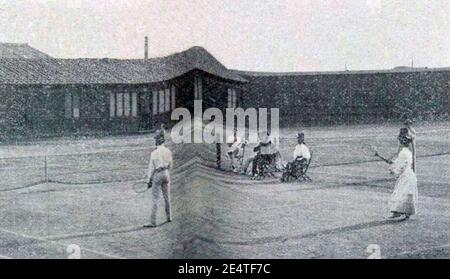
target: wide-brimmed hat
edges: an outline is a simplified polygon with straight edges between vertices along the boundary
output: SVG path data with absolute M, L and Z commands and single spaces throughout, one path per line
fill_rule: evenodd
M 412 120 L 408 118 L 408 120 L 407 118 L 404 122 L 404 125 L 409 125 L 413 124 L 413 120 Z

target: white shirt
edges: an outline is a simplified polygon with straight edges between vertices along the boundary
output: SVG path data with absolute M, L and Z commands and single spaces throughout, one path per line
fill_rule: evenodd
M 412 168 L 413 158 L 412 152 L 406 147 L 403 147 L 400 152 L 398 156 L 393 162 L 393 164 L 391 164 L 390 169 L 394 174 L 399 175 L 403 174 L 405 171 Z
M 243 148 L 245 144 L 245 141 L 238 137 L 236 137 L 236 141 L 230 146 L 227 152 L 227 153 L 232 154 L 234 153 L 236 157 L 241 157 L 244 155 L 243 152 L 244 151 Z
M 172 152 L 166 147 L 164 145 L 160 145 L 152 152 L 150 156 L 150 160 L 148 170 L 148 179 L 152 176 L 154 171 L 159 168 L 167 168 L 171 169 L 172 167 L 173 160 L 172 156 Z
M 312 157 L 311 156 L 310 152 L 308 148 L 305 144 L 301 143 L 303 144 L 297 144 L 295 148 L 293 156 L 294 160 L 298 157 L 302 157 L 308 160 Z

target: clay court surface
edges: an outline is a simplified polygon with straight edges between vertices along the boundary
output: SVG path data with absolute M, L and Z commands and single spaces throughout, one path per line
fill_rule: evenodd
M 360 147 L 366 142 L 378 147 L 381 154 L 390 155 L 396 151 L 398 126 L 365 126 L 305 128 L 306 142 L 313 151 L 313 161 L 309 173 L 314 182 L 280 184 L 276 178 L 255 181 L 247 177 L 212 168 L 215 156 L 215 145 L 197 145 L 171 146 L 176 161 L 172 179 L 172 198 L 174 221 L 157 228 L 142 228 L 148 223 L 151 205 L 149 193 L 137 194 L 130 189 L 133 182 L 145 177 L 148 158 L 153 146 L 151 135 L 79 140 L 59 140 L 0 146 L 0 258 L 66 258 L 73 254 L 71 243 L 81 247 L 81 258 L 366 258 L 371 256 L 367 246 L 379 247 L 382 258 L 450 258 L 450 123 L 417 124 L 419 203 L 419 214 L 404 222 L 387 221 L 387 201 L 395 183 L 387 170 L 387 165 L 363 154 Z M 296 142 L 294 129 L 283 129 L 280 144 L 283 159 L 289 159 Z

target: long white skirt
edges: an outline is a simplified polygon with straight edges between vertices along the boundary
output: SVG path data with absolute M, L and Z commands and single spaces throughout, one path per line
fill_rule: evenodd
M 417 186 L 417 179 L 415 174 L 411 168 L 407 168 L 398 178 L 395 186 L 394 191 L 391 196 L 389 203 L 389 207 L 391 212 L 396 212 L 411 215 L 417 214 L 418 189 Z

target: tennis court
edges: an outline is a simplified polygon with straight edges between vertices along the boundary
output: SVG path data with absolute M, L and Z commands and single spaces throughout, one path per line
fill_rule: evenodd
M 153 148 L 152 136 L 142 136 L 74 141 L 57 141 L 17 146 L 0 146 L 0 221 L 0 258 L 66 258 L 74 256 L 73 247 L 81 247 L 81 258 L 338 258 L 368 258 L 373 252 L 370 247 L 378 248 L 382 258 L 450 258 L 450 127 L 450 123 L 417 125 L 418 141 L 419 214 L 406 222 L 386 221 L 387 202 L 394 185 L 385 164 L 365 155 L 360 146 L 368 142 L 378 147 L 381 154 L 390 155 L 396 151 L 398 127 L 365 125 L 347 127 L 305 128 L 306 142 L 313 152 L 313 162 L 309 173 L 314 182 L 282 184 L 272 178 L 258 181 L 242 176 L 214 169 L 215 146 L 207 144 L 172 146 L 175 162 L 172 180 L 172 202 L 175 221 L 157 228 L 142 228 L 148 221 L 151 207 L 149 193 L 137 194 L 130 189 L 133 182 L 145 176 L 148 157 Z M 295 145 L 295 129 L 283 129 L 280 147 L 283 158 L 288 159 Z

